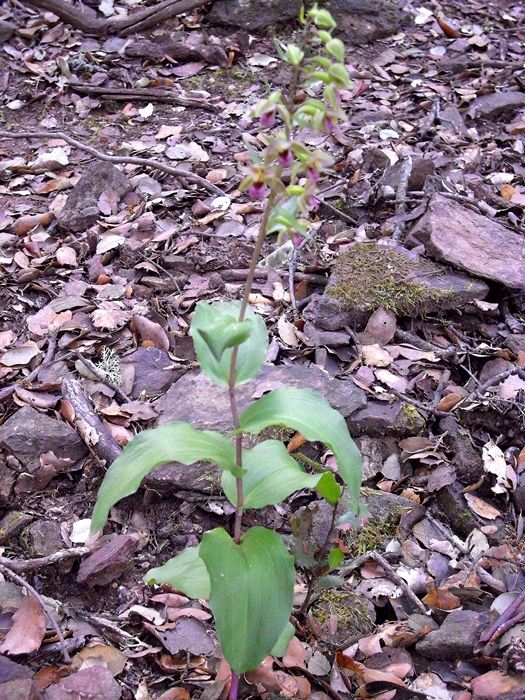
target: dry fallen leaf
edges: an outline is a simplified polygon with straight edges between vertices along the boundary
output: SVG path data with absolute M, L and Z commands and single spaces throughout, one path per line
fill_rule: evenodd
M 14 623 L 0 646 L 0 653 L 14 655 L 31 653 L 39 649 L 45 634 L 46 628 L 46 619 L 41 607 L 37 600 L 31 595 L 27 595 L 22 598 L 18 609 L 14 614 L 12 619 Z

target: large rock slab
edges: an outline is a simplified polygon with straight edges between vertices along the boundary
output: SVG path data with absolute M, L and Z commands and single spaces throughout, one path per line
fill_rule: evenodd
M 40 468 L 40 455 L 52 451 L 58 459 L 70 459 L 73 463 L 87 455 L 88 450 L 76 431 L 71 428 L 67 423 L 50 418 L 29 406 L 25 406 L 8 419 L 0 429 L 0 446 L 15 456 L 30 471 Z
M 485 283 L 424 258 L 400 246 L 387 246 L 374 243 L 362 243 L 353 246 L 339 257 L 335 263 L 323 299 L 313 299 L 304 312 L 304 318 L 328 330 L 326 323 L 330 325 L 330 330 L 347 325 L 364 325 L 372 313 L 382 306 L 400 316 L 415 316 L 460 307 L 471 301 L 484 298 L 488 292 L 488 287 Z
M 435 193 L 430 200 L 426 213 L 417 221 L 410 232 L 410 239 L 425 244 L 427 254 L 436 259 L 442 261 L 476 276 L 491 280 L 515 289 L 525 289 L 525 236 L 514 233 L 495 221 L 476 213 L 456 202 Z
M 179 420 L 188 422 L 198 429 L 208 429 L 225 432 L 233 429 L 227 390 L 212 383 L 202 372 L 195 370 L 187 373 L 179 379 L 157 403 L 158 418 L 157 425 L 162 425 L 170 421 Z M 252 400 L 273 389 L 284 387 L 312 388 L 320 392 L 336 410 L 340 411 L 345 418 L 366 405 L 365 393 L 350 381 L 334 379 L 315 366 L 291 365 L 272 366 L 266 365 L 254 380 L 237 388 L 237 402 L 239 411 L 246 409 Z
M 326 0 L 318 4 L 329 10 L 337 23 L 337 32 L 345 43 L 357 45 L 364 44 L 390 36 L 398 31 L 400 20 L 399 8 L 392 2 L 386 2 L 382 0 Z
M 298 18 L 302 4 L 302 0 L 289 0 L 285 4 L 280 0 L 217 0 L 207 16 L 208 22 L 238 27 L 248 31 L 258 31 L 268 26 Z

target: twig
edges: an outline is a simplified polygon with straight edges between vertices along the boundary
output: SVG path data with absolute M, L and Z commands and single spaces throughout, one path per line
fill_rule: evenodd
M 221 189 L 196 174 L 180 168 L 174 168 L 154 160 L 137 157 L 117 156 L 112 156 L 105 154 L 90 146 L 86 145 L 62 132 L 36 131 L 26 131 L 20 132 L 0 131 L 0 138 L 46 138 L 61 139 L 100 160 L 114 163 L 125 164 L 135 164 L 156 169 L 200 185 L 214 195 L 224 196 L 225 194 Z
M 209 102 L 202 100 L 177 94 L 162 88 L 151 89 L 145 88 L 107 88 L 103 86 L 94 86 L 87 84 L 71 82 L 69 85 L 74 92 L 90 95 L 97 96 L 101 98 L 116 101 L 129 101 L 135 99 L 139 100 L 164 102 L 179 105 L 212 111 L 217 111 L 217 108 Z
M 443 417 L 451 414 L 446 412 L 440 411 L 433 406 L 426 406 L 418 400 L 411 398 L 392 387 L 388 387 L 388 392 L 392 394 L 402 401 L 406 402 L 412 405 L 419 410 L 431 415 Z
M 56 329 L 50 336 L 48 342 L 48 348 L 43 362 L 30 372 L 31 373 L 22 379 L 27 384 L 37 377 L 39 371 L 45 366 L 52 363 L 52 359 L 56 349 L 58 332 Z M 20 383 L 16 382 L 1 390 L 0 391 L 0 402 L 5 400 L 14 392 L 19 384 Z
M 450 378 L 451 374 L 449 370 L 444 370 L 437 387 L 434 396 L 432 404 L 432 410 L 438 410 L 438 406 L 442 398 L 444 389 L 446 385 Z
M 344 571 L 349 571 L 360 566 L 370 559 L 381 565 L 385 572 L 392 581 L 401 588 L 403 592 L 425 616 L 428 612 L 424 604 L 416 595 L 408 585 L 394 570 L 385 558 L 378 551 L 372 550 L 355 558 L 352 562 L 349 567 L 345 567 Z
M 298 250 L 295 246 L 292 255 L 289 261 L 289 270 L 288 274 L 289 280 L 289 290 L 291 302 L 292 307 L 294 315 L 297 314 L 297 301 L 295 296 L 294 283 L 294 277 L 295 277 L 298 260 Z
M 43 612 L 52 626 L 60 642 L 60 643 L 65 664 L 71 664 L 71 659 L 63 635 L 57 622 L 53 616 L 49 611 L 45 602 L 40 594 L 29 583 L 19 576 L 7 566 L 0 564 L 0 571 L 24 587 L 34 597 L 41 607 Z
M 434 352 L 435 355 L 441 359 L 451 359 L 457 357 L 457 353 L 456 348 L 452 347 L 444 349 L 438 347 L 424 340 L 413 334 L 396 328 L 395 334 L 395 338 L 399 341 L 413 345 L 413 346 L 426 352 Z
M 488 380 L 468 396 L 465 400 L 471 402 L 476 399 L 481 398 L 486 390 L 501 383 L 509 377 L 516 374 L 523 380 L 525 380 L 525 367 L 517 366 L 500 373 Z
M 90 549 L 86 547 L 77 547 L 58 551 L 50 555 L 42 557 L 24 560 L 15 560 L 4 557 L 0 557 L 0 565 L 8 567 L 9 569 L 18 573 L 22 573 L 42 568 L 46 566 L 51 565 L 63 560 L 92 553 Z
M 357 222 L 355 219 L 341 211 L 321 197 L 319 195 L 317 192 L 316 197 L 318 199 L 322 206 L 326 207 L 329 211 L 345 222 L 356 226 Z
M 129 403 L 129 397 L 107 377 L 106 373 L 103 371 L 87 358 L 82 355 L 78 350 L 74 350 L 74 354 L 77 359 L 84 364 L 87 369 L 98 379 L 112 389 L 121 400 L 125 403 Z
M 402 164 L 399 173 L 399 180 L 396 195 L 395 216 L 399 218 L 395 226 L 392 236 L 392 241 L 399 242 L 406 225 L 404 218 L 406 211 L 406 202 L 408 183 L 412 169 L 412 158 L 409 154 Z
M 525 600 L 525 590 L 523 590 L 498 618 L 494 623 L 481 637 L 474 650 L 475 652 L 479 653 L 486 643 L 492 643 L 504 633 L 508 629 L 525 617 L 525 610 L 515 615 L 516 612 Z

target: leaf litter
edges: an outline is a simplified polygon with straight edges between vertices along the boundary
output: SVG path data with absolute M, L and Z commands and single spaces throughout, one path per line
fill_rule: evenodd
M 53 687 L 94 688 L 104 698 L 224 697 L 229 676 L 214 639 L 213 619 L 199 602 L 143 586 L 142 572 L 192 543 L 215 523 L 221 495 L 201 489 L 201 477 L 183 487 L 168 473 L 111 514 L 111 528 L 94 544 L 82 535 L 103 469 L 97 452 L 102 433 L 95 432 L 88 457 L 78 454 L 80 467 L 51 449 L 30 453 L 15 439 L 21 428 L 10 423 L 22 408 L 33 407 L 35 436 L 40 415 L 52 416 L 57 425 L 74 418 L 57 410 L 64 373 L 79 376 L 107 430 L 121 444 L 157 419 L 156 401 L 183 373 L 195 371 L 188 317 L 199 299 L 233 298 L 246 275 L 253 233 L 263 213 L 237 191 L 246 157 L 243 132 L 254 146 L 264 141 L 247 109 L 264 91 L 262 75 L 273 81 L 276 53 L 271 41 L 261 35 L 235 59 L 248 73 L 250 86 L 229 90 L 236 78 L 218 83 L 204 61 L 183 65 L 134 58 L 120 39 L 88 40 L 47 12 L 40 15 L 16 9 L 19 32 L 3 45 L 3 60 L 13 75 L 5 94 L 6 127 L 55 130 L 67 114 L 79 140 L 128 159 L 119 166 L 138 194 L 134 197 L 110 189 L 98 195 L 75 233 L 57 224 L 68 195 L 89 168 L 86 152 L 58 136 L 3 140 L 0 231 L 3 318 L 0 334 L 3 412 L 0 454 L 3 564 L 22 576 L 35 569 L 46 607 L 57 618 L 73 656 L 72 665 L 60 665 L 62 647 L 35 598 L 6 580 L 1 587 L 3 658 L 35 674 L 32 683 L 51 699 Z M 401 9 L 408 20 L 390 39 L 347 50 L 356 88 L 342 97 L 350 119 L 332 137 L 314 145 L 330 149 L 339 160 L 324 196 L 328 206 L 321 213 L 313 240 L 301 250 L 295 273 L 270 239 L 263 254 L 274 262 L 261 270 L 252 302 L 274 333 L 274 363 L 321 366 L 326 373 L 366 388 L 368 400 L 363 421 L 349 419 L 369 467 L 363 497 L 380 496 L 383 504 L 352 538 L 342 525 L 334 542 L 346 558 L 326 596 L 359 592 L 363 611 L 373 609 L 372 631 L 354 630 L 343 608 L 329 604 L 324 622 L 295 608 L 295 635 L 283 660 L 269 658 L 247 679 L 258 693 L 280 693 L 288 697 L 362 697 L 450 699 L 524 697 L 523 624 L 523 519 L 525 484 L 523 389 L 525 359 L 523 294 L 495 279 L 487 301 L 476 298 L 464 309 L 402 317 L 381 306 L 362 323 L 349 319 L 338 328 L 323 327 L 330 314 L 304 317 L 292 308 L 290 283 L 298 300 L 323 291 L 334 259 L 357 242 L 386 239 L 404 217 L 407 226 L 432 191 L 443 192 L 473 210 L 523 236 L 523 98 L 511 81 L 522 73 L 523 52 L 518 37 L 522 18 L 519 6 L 443 3 L 441 15 L 425 3 L 406 2 Z M 89 75 L 91 87 L 124 85 L 197 75 L 207 77 L 195 94 L 220 111 L 206 112 L 123 94 L 130 106 L 108 103 L 103 92 L 83 95 L 78 80 Z M 291 512 L 308 505 L 301 494 L 261 516 L 285 532 Z M 398 214 L 399 172 L 390 169 L 412 158 L 405 213 Z M 113 350 L 126 402 L 105 381 L 104 354 Z M 199 13 L 178 19 L 176 29 L 188 39 L 200 36 Z M 162 161 L 183 171 L 176 176 L 130 160 L 138 156 Z M 77 352 L 103 370 L 103 378 L 79 372 Z M 304 546 L 315 549 L 314 518 L 304 532 Z M 34 102 L 21 80 L 46 89 Z M 70 545 L 86 543 L 82 567 Z M 221 189 L 206 192 L 192 174 Z M 393 409 L 401 405 L 406 415 L 402 429 Z M 47 94 L 48 110 L 43 118 L 37 101 Z M 307 456 L 331 463 L 311 445 Z M 112 17 L 113 2 L 98 9 Z M 341 631 L 348 644 L 336 648 Z

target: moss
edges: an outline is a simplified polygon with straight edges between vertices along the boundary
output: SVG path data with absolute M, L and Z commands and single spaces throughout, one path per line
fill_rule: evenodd
M 346 636 L 350 636 L 362 633 L 368 633 L 373 628 L 374 624 L 369 614 L 366 602 L 357 595 L 350 592 L 343 592 L 325 591 L 319 596 L 312 609 L 313 614 L 318 621 L 322 624 L 334 617 L 337 619 L 337 625 L 338 629 L 344 631 Z
M 425 421 L 421 415 L 413 405 L 407 403 L 403 403 L 399 417 L 399 427 L 406 429 L 406 431 L 412 435 L 419 433 L 422 428 L 425 427 Z
M 373 518 L 357 530 L 350 530 L 345 540 L 350 550 L 349 556 L 355 557 L 363 554 L 366 552 L 382 547 L 385 542 L 396 535 L 397 522 L 401 514 L 401 508 L 397 512 L 393 512 L 386 521 L 384 521 Z
M 438 274 L 435 266 L 428 261 L 413 259 L 402 253 L 371 243 L 363 243 L 352 247 L 338 258 L 333 270 L 333 281 L 326 290 L 326 294 L 339 302 L 342 308 L 350 311 L 365 309 L 372 312 L 382 307 L 398 315 L 417 315 L 454 298 L 452 290 L 443 290 L 417 283 L 418 279 L 429 279 Z

